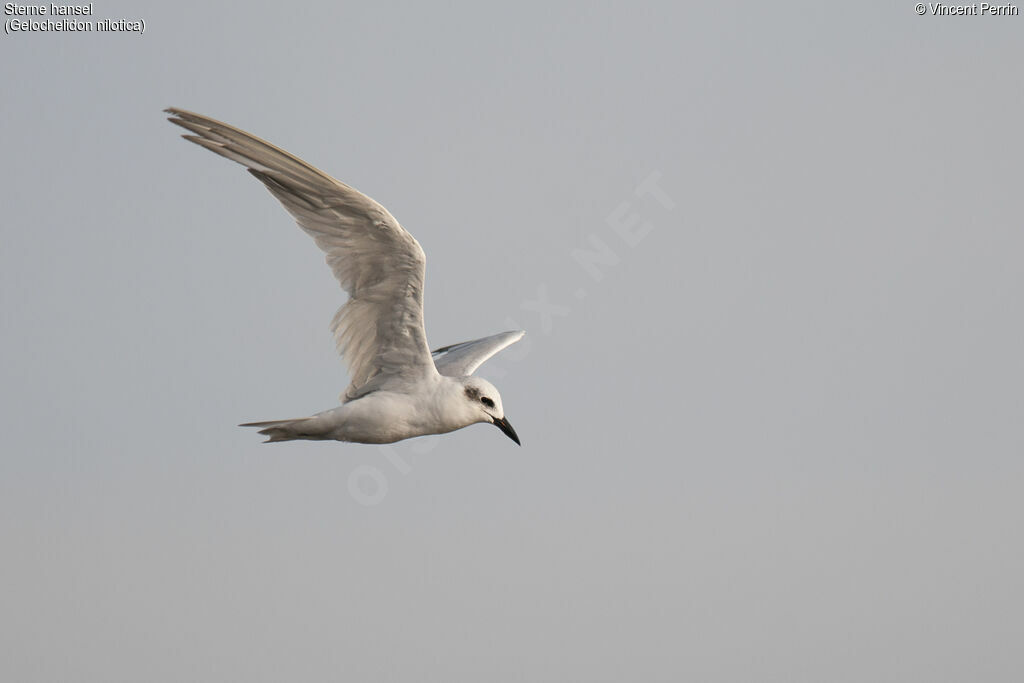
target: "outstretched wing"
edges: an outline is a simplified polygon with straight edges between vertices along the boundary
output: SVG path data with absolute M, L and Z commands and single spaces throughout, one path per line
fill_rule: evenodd
M 419 244 L 384 207 L 360 192 L 336 180 L 294 156 L 246 132 L 210 118 L 171 107 L 169 120 L 195 134 L 182 137 L 243 165 L 266 186 L 326 254 L 326 261 L 350 298 L 336 313 L 331 326 L 339 350 L 347 364 L 351 382 L 344 396 L 350 398 L 373 377 L 375 388 L 386 387 L 390 378 L 413 379 L 435 372 L 425 335 L 423 319 L 423 299 L 425 256 Z
M 437 349 L 432 352 L 434 363 L 438 373 L 448 376 L 469 376 L 487 360 L 500 351 L 521 339 L 524 335 L 525 331 L 508 331 L 479 339 L 447 346 Z

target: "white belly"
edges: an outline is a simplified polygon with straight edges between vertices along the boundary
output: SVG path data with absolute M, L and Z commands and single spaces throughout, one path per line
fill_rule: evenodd
M 447 422 L 439 419 L 431 404 L 417 405 L 409 395 L 383 391 L 378 391 L 336 408 L 316 415 L 317 420 L 323 420 L 322 429 L 330 438 L 341 441 L 376 444 L 389 443 L 422 435 L 445 433 L 467 425 Z

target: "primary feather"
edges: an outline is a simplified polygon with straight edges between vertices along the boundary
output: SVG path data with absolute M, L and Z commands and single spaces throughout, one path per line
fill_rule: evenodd
M 281 149 L 231 125 L 191 112 L 171 107 L 169 120 L 193 133 L 183 137 L 244 166 L 265 185 L 325 253 L 327 263 L 350 299 L 334 315 L 331 326 L 338 349 L 347 364 L 351 383 L 342 396 L 345 402 L 364 394 L 371 379 L 375 389 L 386 388 L 390 379 L 410 380 L 436 373 L 424 332 L 423 311 L 425 256 L 418 242 L 376 201 Z
M 472 375 L 476 369 L 492 356 L 520 339 L 524 336 L 525 331 L 508 331 L 475 340 L 451 345 L 436 349 L 432 353 L 436 369 L 440 374 L 448 376 L 463 376 Z

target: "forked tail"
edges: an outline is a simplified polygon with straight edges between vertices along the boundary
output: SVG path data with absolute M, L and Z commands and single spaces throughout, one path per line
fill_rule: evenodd
M 238 425 L 244 427 L 260 427 L 259 433 L 268 436 L 266 443 L 294 440 L 324 440 L 328 438 L 321 433 L 317 434 L 312 424 L 314 417 L 305 418 L 245 423 Z

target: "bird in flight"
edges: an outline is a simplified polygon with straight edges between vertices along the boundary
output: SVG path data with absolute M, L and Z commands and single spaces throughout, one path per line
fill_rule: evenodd
M 510 331 L 429 351 L 424 328 L 423 311 L 425 256 L 418 242 L 376 201 L 294 156 L 242 130 L 204 116 L 176 108 L 168 108 L 169 121 L 190 131 L 184 138 L 246 167 L 279 201 L 325 253 L 327 263 L 349 297 L 330 323 L 339 351 L 346 362 L 351 382 L 341 396 L 341 405 L 305 418 L 248 423 L 240 426 L 256 427 L 272 442 L 295 440 L 327 440 L 379 444 L 425 435 L 446 433 L 477 423 L 491 423 L 519 445 L 520 440 L 504 413 L 501 397 L 493 384 L 472 374 L 490 357 L 522 338 L 524 331 Z

